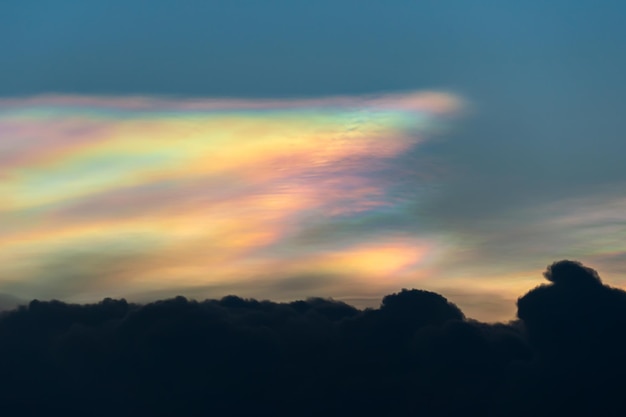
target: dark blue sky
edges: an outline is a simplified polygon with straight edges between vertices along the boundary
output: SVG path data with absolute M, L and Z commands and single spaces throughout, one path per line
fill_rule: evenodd
M 53 92 L 121 94 L 134 93 L 209 96 L 277 96 L 347 94 L 441 87 L 496 100 L 528 101 L 560 104 L 576 98 L 590 100 L 616 98 L 619 78 L 626 68 L 623 50 L 625 5 L 618 1 L 483 1 L 315 1 L 116 1 L 94 2 L 60 1 L 5 1 L 0 8 L 0 63 L 3 81 L 0 92 L 3 96 Z
M 626 233 L 620 209 L 603 212 L 608 207 L 626 207 L 625 121 L 626 97 L 626 1 L 541 0 L 407 1 L 138 1 L 7 1 L 0 3 L 0 98 L 56 93 L 95 95 L 146 95 L 186 97 L 310 97 L 433 90 L 450 92 L 468 101 L 468 113 L 449 133 L 417 150 L 416 159 L 442 168 L 437 197 L 415 209 L 416 218 L 430 218 L 426 226 L 466 236 L 471 259 L 506 266 L 516 262 L 528 264 L 533 255 L 539 271 L 556 256 L 571 256 L 596 266 L 603 261 L 615 273 L 626 272 L 626 247 L 616 239 Z M 563 224 L 565 217 L 579 219 L 576 227 Z M 594 242 L 608 249 L 594 255 Z M 411 156 L 397 163 L 415 163 Z

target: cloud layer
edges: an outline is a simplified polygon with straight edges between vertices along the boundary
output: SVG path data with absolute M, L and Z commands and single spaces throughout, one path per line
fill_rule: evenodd
M 547 173 L 538 172 L 532 162 L 547 156 L 541 152 L 513 170 L 493 170 L 515 156 L 521 142 L 513 132 L 488 148 L 473 123 L 486 124 L 489 118 L 450 93 L 435 92 L 308 99 L 158 99 L 146 97 L 52 96 L 0 99 L 0 293 L 20 299 L 41 298 L 85 302 L 108 296 L 144 301 L 181 294 L 196 298 L 215 297 L 237 292 L 241 296 L 287 300 L 322 294 L 370 307 L 384 294 L 411 285 L 443 293 L 473 317 L 485 320 L 501 320 L 513 317 L 515 296 L 536 284 L 541 265 L 560 257 L 574 257 L 601 267 L 617 285 L 624 285 L 626 204 L 621 173 L 611 183 L 590 174 L 585 182 L 565 181 L 554 172 L 571 172 L 556 159 Z M 566 161 L 571 165 L 589 166 L 583 157 Z M 598 164 L 597 171 L 610 169 Z
M 246 287 L 250 296 L 268 295 L 278 299 L 310 295 L 311 291 L 342 297 L 372 296 L 424 275 L 441 249 L 442 236 L 421 235 L 397 222 L 410 215 L 410 209 L 436 185 L 426 161 L 401 162 L 425 141 L 440 133 L 463 108 L 460 99 L 447 93 L 429 92 L 409 94 L 303 100 L 177 100 L 56 96 L 0 100 L 1 170 L 0 290 L 22 297 L 56 298 L 87 301 L 107 296 L 137 296 L 153 293 L 211 293 L 211 289 Z

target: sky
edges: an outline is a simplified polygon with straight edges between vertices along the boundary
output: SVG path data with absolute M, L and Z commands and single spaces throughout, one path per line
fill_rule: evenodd
M 0 299 L 60 299 L 77 303 L 118 296 L 142 302 L 180 294 L 200 299 L 230 294 L 281 301 L 314 296 L 334 297 L 362 307 L 378 305 L 382 296 L 405 287 L 437 291 L 460 306 L 467 315 L 484 321 L 514 318 L 516 298 L 540 283 L 546 265 L 560 258 L 577 259 L 598 270 L 606 283 L 626 288 L 626 172 L 623 110 L 626 106 L 625 3 L 618 1 L 315 1 L 192 1 L 24 2 L 8 0 L 0 4 L 0 279 Z

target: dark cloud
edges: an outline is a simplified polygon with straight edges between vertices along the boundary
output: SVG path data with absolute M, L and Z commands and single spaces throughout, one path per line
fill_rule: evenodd
M 535 357 L 531 373 L 535 378 L 536 383 L 523 388 L 530 401 L 525 403 L 520 412 L 520 416 L 540 405 L 542 412 L 536 415 L 552 415 L 556 412 L 573 415 L 618 415 L 624 413 L 626 402 L 620 393 L 626 383 L 623 376 L 626 371 L 626 362 L 622 353 L 626 347 L 626 292 L 602 284 L 597 272 L 574 261 L 561 261 L 550 265 L 544 275 L 551 284 L 542 285 L 529 292 L 518 300 L 518 317 L 524 322 Z
M 178 297 L 143 305 L 110 299 L 87 305 L 34 301 L 13 311 L 0 313 L 0 363 L 2 371 L 0 398 L 6 415 L 120 415 L 166 415 L 189 416 L 213 414 L 225 416 L 258 415 L 283 415 L 404 415 L 457 416 L 462 415 L 510 416 L 567 414 L 572 415 L 619 416 L 626 411 L 623 399 L 626 337 L 626 292 L 602 284 L 596 271 L 572 260 L 551 264 L 545 274 L 550 283 L 537 287 L 518 300 L 518 320 L 503 324 L 487 324 L 468 319 L 459 308 L 437 293 L 419 290 L 404 290 L 384 297 L 379 309 L 359 310 L 343 302 L 320 298 L 281 303 L 230 296 L 200 302 Z
M 551 264 L 543 275 L 549 281 L 560 286 L 592 287 L 596 287 L 602 284 L 597 272 L 594 269 L 583 266 L 581 262 L 566 260 L 564 260 Z

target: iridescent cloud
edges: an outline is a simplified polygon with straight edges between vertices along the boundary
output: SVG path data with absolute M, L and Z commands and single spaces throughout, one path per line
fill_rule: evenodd
M 160 100 L 145 98 L 41 97 L 0 101 L 0 216 L 0 290 L 23 297 L 58 298 L 82 300 L 147 293 L 173 294 L 203 287 L 211 297 L 211 288 L 248 288 L 248 294 L 276 298 L 316 295 L 361 297 L 407 285 L 425 274 L 441 251 L 443 239 L 395 227 L 377 231 L 374 237 L 357 231 L 341 238 L 331 233 L 307 240 L 313 231 L 405 210 L 421 191 L 418 183 L 408 190 L 395 161 L 447 127 L 448 119 L 463 110 L 459 98 L 449 94 L 432 92 L 412 94 L 303 100 Z M 320 286 L 293 292 L 289 282 L 301 282 L 303 277 L 319 277 Z M 281 283 L 273 286 L 274 295 L 261 292 L 272 283 Z M 412 165 L 410 174 L 420 176 L 421 167 Z
M 88 302 L 107 296 L 144 300 L 181 294 L 199 298 L 233 294 L 279 300 L 328 295 L 364 306 L 378 304 L 381 296 L 406 286 L 438 291 L 457 303 L 470 316 L 484 320 L 504 320 L 515 316 L 515 298 L 541 282 L 541 271 L 555 259 L 575 258 L 599 270 L 607 282 L 618 286 L 626 264 L 624 187 L 598 188 L 597 192 L 572 199 L 554 198 L 497 210 L 482 216 L 465 216 L 466 204 L 444 207 L 447 216 L 440 216 L 428 203 L 459 189 L 447 187 L 446 179 L 460 172 L 451 162 L 433 159 L 422 144 L 446 132 L 466 106 L 455 95 L 432 92 L 411 94 L 302 100 L 180 100 L 55 96 L 0 100 L 0 294 Z M 479 196 L 469 194 L 465 201 L 471 205 Z M 450 212 L 462 222 L 448 222 Z

